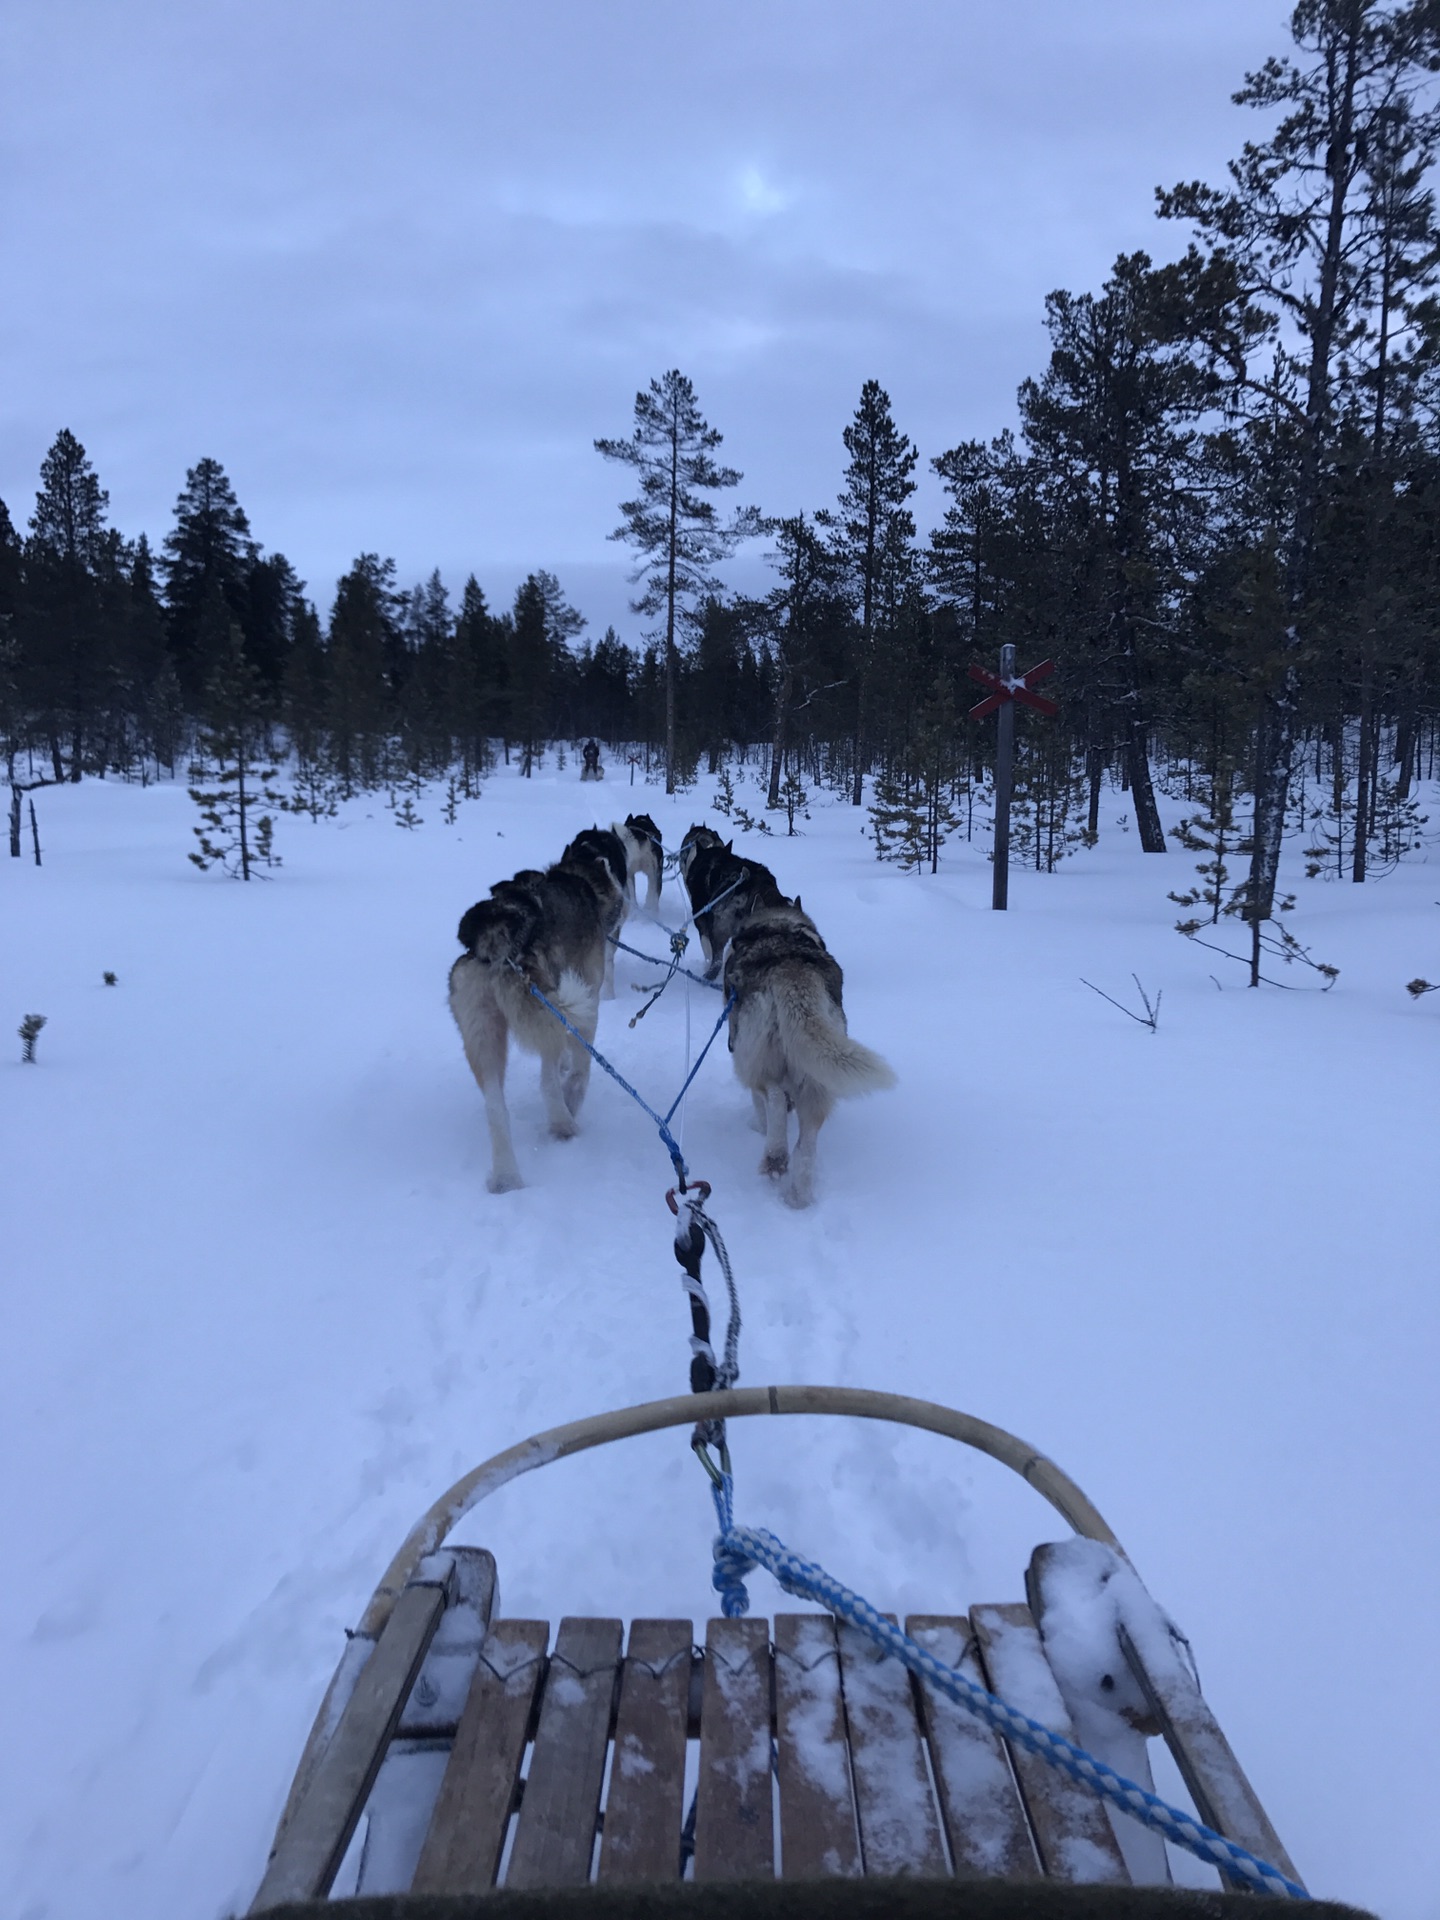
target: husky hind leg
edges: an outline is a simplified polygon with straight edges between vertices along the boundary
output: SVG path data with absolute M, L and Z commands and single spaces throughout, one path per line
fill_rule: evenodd
M 765 1092 L 766 1133 L 766 1150 L 760 1165 L 761 1174 L 778 1177 L 784 1175 L 789 1167 L 788 1130 L 788 1105 L 785 1093 L 780 1087 L 771 1084 Z
M 588 1089 L 591 1067 L 591 1056 L 583 1046 L 572 1040 L 570 1044 L 568 1058 L 568 1071 L 563 1082 L 563 1095 L 571 1116 L 577 1116 Z
M 803 1082 L 797 1094 L 794 1103 L 799 1123 L 799 1134 L 791 1164 L 790 1179 L 782 1195 L 787 1205 L 799 1209 L 808 1207 L 814 1199 L 815 1166 L 819 1132 L 833 1105 L 833 1097 L 813 1082 Z
M 515 1156 L 504 1087 L 508 1047 L 508 1025 L 484 968 L 466 955 L 451 968 L 449 997 L 451 1009 L 460 1031 L 467 1061 L 484 1098 L 492 1152 L 492 1168 L 486 1184 L 493 1194 L 516 1189 L 524 1185 Z
M 545 1049 L 541 1063 L 541 1087 L 550 1133 L 556 1140 L 573 1138 L 577 1131 L 573 1110 L 567 1097 L 566 1083 L 562 1075 L 562 1062 L 568 1057 L 568 1047 L 563 1043 L 559 1046 Z

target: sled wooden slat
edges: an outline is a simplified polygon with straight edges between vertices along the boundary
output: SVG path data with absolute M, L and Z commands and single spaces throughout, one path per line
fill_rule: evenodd
M 549 1663 L 529 1772 L 522 1798 L 505 1885 L 521 1889 L 584 1884 L 589 1879 L 622 1639 L 622 1624 L 619 1620 L 566 1618 L 561 1621 Z
M 948 1872 L 938 1815 L 928 1777 L 910 1672 L 847 1622 L 837 1628 L 848 1729 L 865 1873 L 882 1875 L 943 1876 Z
M 631 1626 L 618 1703 L 611 1770 L 597 1878 L 610 1881 L 674 1881 L 679 1875 L 693 1627 L 689 1620 L 635 1620 Z
M 515 1798 L 519 1774 L 536 1694 L 543 1679 L 549 1630 L 546 1622 L 502 1619 L 489 1633 L 460 1719 L 433 1818 L 416 1868 L 413 1891 L 471 1895 L 488 1890 L 494 1883 Z
M 774 1840 L 771 1789 L 771 1677 L 768 1621 L 751 1619 L 715 1619 L 707 1624 L 694 1866 L 697 1881 L 768 1879 L 774 1874 Z
M 838 1649 L 833 1620 L 827 1615 L 778 1615 L 774 1621 L 774 1678 L 779 1804 L 781 1873 L 787 1880 L 860 1875 L 862 1868 Z
M 1042 1865 L 1049 1878 L 1069 1883 L 1130 1884 L 1130 1877 L 1103 1804 L 1093 1794 L 1034 1755 L 1007 1741 Z M 972 1607 L 970 1618 L 989 1690 L 1057 1733 L 1073 1739 L 1073 1729 L 1028 1606 L 1016 1604 Z
M 689 1781 L 695 1779 L 693 1869 L 698 1882 L 901 1876 L 1129 1884 L 1130 1831 L 1080 1784 L 994 1734 L 855 1630 L 822 1614 L 783 1615 L 765 1619 L 711 1620 L 698 1657 L 688 1621 L 636 1619 L 622 1660 L 620 1621 L 566 1618 L 549 1657 L 544 1623 L 494 1620 L 495 1563 L 482 1549 L 445 1546 L 459 1519 L 519 1474 L 614 1440 L 721 1417 L 822 1414 L 890 1421 L 942 1435 L 1000 1460 L 1049 1501 L 1092 1548 L 1037 1548 L 1025 1581 L 1030 1604 L 910 1616 L 906 1628 L 924 1648 L 1062 1734 L 1072 1725 L 1039 1629 L 1052 1565 L 1062 1625 L 1071 1619 L 1063 1574 L 1074 1567 L 1102 1586 L 1124 1566 L 1119 1543 L 1084 1494 L 1055 1465 L 1015 1436 L 945 1407 L 856 1389 L 774 1387 L 678 1397 L 575 1422 L 517 1444 L 464 1475 L 420 1517 L 385 1570 L 346 1648 L 306 1743 L 251 1915 L 327 1895 L 341 1866 L 359 1858 L 358 1889 L 476 1897 L 499 1885 L 542 1891 L 590 1881 L 657 1887 L 682 1880 Z M 1294 1869 L 1153 1605 L 1133 1595 L 1104 1671 L 1134 1670 L 1149 1711 L 1132 1695 L 1126 1714 L 1137 1736 L 1164 1732 L 1204 1820 L 1293 1876 Z M 1148 1778 L 1148 1754 L 1114 1733 L 1137 1780 Z M 1131 1872 L 1155 1879 L 1137 1854 Z M 366 1819 L 365 1849 L 352 1845 Z
M 955 1873 L 1014 1880 L 1039 1879 L 1040 1869 L 1026 1815 L 1001 1740 L 987 1726 L 922 1680 L 920 1684 L 923 1718 Z M 969 1620 L 963 1617 L 911 1616 L 905 1622 L 906 1633 L 935 1657 L 981 1685 L 984 1681 Z
M 285 1901 L 320 1897 L 327 1893 L 347 1848 L 393 1733 L 447 1602 L 449 1583 L 413 1582 L 399 1597 L 373 1653 L 361 1672 L 340 1721 L 277 1845 L 252 1908 L 254 1912 Z
M 1202 1821 L 1294 1879 L 1300 1878 L 1207 1703 L 1189 1674 L 1182 1671 L 1151 1677 L 1123 1625 L 1119 1631 L 1120 1644 L 1153 1712 Z M 1235 1879 L 1233 1886 L 1247 1890 L 1248 1883 Z

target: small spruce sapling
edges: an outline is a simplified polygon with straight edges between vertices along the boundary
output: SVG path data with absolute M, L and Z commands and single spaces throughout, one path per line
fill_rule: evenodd
M 23 1044 L 22 1063 L 36 1063 L 35 1047 L 39 1034 L 47 1023 L 47 1016 L 31 1013 L 24 1016 L 18 1030 L 18 1034 Z
M 721 767 L 718 777 L 718 786 L 712 803 L 716 812 L 728 819 L 733 817 L 736 800 L 735 783 L 728 767 Z
M 269 812 L 256 815 L 261 805 L 281 809 L 284 797 L 270 787 L 277 769 L 264 765 L 263 681 L 245 654 L 241 630 L 233 623 L 207 688 L 207 718 L 200 737 L 201 777 L 208 784 L 189 787 L 190 797 L 201 810 L 202 825 L 193 829 L 201 849 L 188 857 L 202 871 L 218 864 L 229 876 L 250 881 L 256 867 L 280 864 L 273 850 L 273 817 Z
M 1227 862 L 1227 855 L 1243 854 L 1248 851 L 1235 817 L 1231 769 L 1223 768 L 1214 775 L 1208 811 L 1181 819 L 1174 835 L 1185 849 L 1211 856 L 1195 865 L 1201 884 L 1183 893 L 1172 892 L 1166 897 L 1183 908 L 1203 907 L 1209 911 L 1176 923 L 1176 930 L 1189 936 L 1206 924 L 1217 926 L 1221 916 L 1239 913 L 1244 903 Z
M 798 812 L 805 819 L 809 819 L 808 805 L 810 796 L 800 780 L 798 774 L 792 769 L 781 784 L 779 790 L 780 799 L 787 818 L 787 837 L 797 837 L 795 821 Z

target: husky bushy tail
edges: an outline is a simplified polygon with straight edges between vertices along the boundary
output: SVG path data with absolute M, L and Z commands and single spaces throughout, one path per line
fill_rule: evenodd
M 735 997 L 730 1016 L 730 1043 L 736 1075 L 752 1091 L 757 1121 L 767 1136 L 761 1172 L 777 1177 L 790 1173 L 783 1197 L 796 1208 L 812 1202 L 817 1136 L 835 1101 L 894 1085 L 895 1074 L 880 1056 L 849 1036 L 843 1009 L 843 973 L 798 899 L 759 907 L 733 933 L 725 968 L 725 990 Z M 788 1144 L 788 1113 L 794 1109 L 800 1129 L 792 1160 Z
M 643 873 L 647 879 L 646 908 L 653 912 L 660 897 L 663 878 L 663 847 L 658 827 L 649 815 L 631 813 L 624 822 L 613 823 L 611 831 L 621 840 L 626 856 L 628 872 L 626 889 L 628 905 L 633 910 L 637 903 L 637 879 Z
M 848 1035 L 843 1013 L 814 969 L 787 970 L 772 986 L 776 1019 L 786 1057 L 795 1069 L 837 1099 L 888 1089 L 896 1084 L 895 1072 L 878 1053 Z

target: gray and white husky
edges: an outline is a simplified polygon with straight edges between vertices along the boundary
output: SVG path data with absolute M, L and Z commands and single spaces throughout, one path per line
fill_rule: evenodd
M 797 897 L 794 902 L 758 906 L 732 934 L 724 974 L 725 991 L 736 996 L 729 1018 L 730 1046 L 737 1078 L 752 1091 L 757 1121 L 767 1136 L 760 1172 L 776 1177 L 790 1174 L 782 1197 L 793 1207 L 807 1207 L 813 1199 L 817 1137 L 836 1099 L 892 1086 L 896 1077 L 886 1061 L 848 1035 L 842 999 L 843 974 Z M 792 1160 L 788 1143 L 788 1113 L 793 1106 L 800 1131 Z
M 458 938 L 466 950 L 449 971 L 449 1003 L 462 1037 L 467 1060 L 484 1097 L 492 1149 L 491 1192 L 501 1192 L 523 1185 L 514 1150 L 504 1092 L 509 1037 L 541 1059 L 541 1089 L 552 1136 L 572 1138 L 590 1076 L 591 1056 L 530 990 L 533 983 L 586 1040 L 593 1043 L 608 957 L 613 953 L 606 931 L 623 917 L 623 883 L 606 859 L 571 844 L 562 860 L 543 873 L 529 869 L 492 887 L 490 897 L 471 907 L 460 921 Z
M 632 910 L 637 903 L 637 880 L 642 873 L 647 879 L 646 908 L 653 912 L 660 897 L 663 875 L 663 849 L 658 827 L 649 815 L 631 813 L 623 823 L 614 822 L 611 830 L 620 838 L 626 855 L 628 873 L 627 896 Z

